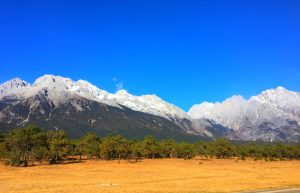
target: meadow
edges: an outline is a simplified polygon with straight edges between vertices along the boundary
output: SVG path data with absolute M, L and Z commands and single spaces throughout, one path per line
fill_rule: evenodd
M 189 160 L 168 158 L 170 159 L 144 159 L 137 162 L 130 162 L 126 160 L 116 161 L 92 160 L 88 160 L 77 163 L 68 163 L 53 165 L 42 165 L 27 167 L 15 167 L 0 165 L 0 192 L 11 193 L 72 193 L 84 193 L 88 192 L 105 193 L 115 192 L 122 193 L 172 193 L 194 193 L 204 192 L 209 193 L 236 192 L 253 190 L 276 189 L 300 186 L 300 161 L 262 161 L 227 159 L 209 159 L 205 160 L 194 158 Z

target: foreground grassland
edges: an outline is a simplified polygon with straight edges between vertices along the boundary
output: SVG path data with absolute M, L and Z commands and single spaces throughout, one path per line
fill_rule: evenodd
M 156 159 L 154 160 L 142 160 L 141 162 L 131 163 L 123 160 L 119 165 L 117 161 L 89 161 L 78 163 L 59 165 L 44 165 L 25 168 L 19 167 L 19 168 L 4 166 L 0 166 L 0 192 L 11 193 L 48 193 L 61 193 L 65 192 L 76 193 L 99 192 L 138 193 L 145 192 L 149 193 L 153 192 L 158 193 L 176 192 L 180 193 L 203 192 L 235 192 L 249 190 L 267 189 L 291 187 L 300 187 L 300 161 L 278 161 L 274 162 L 254 161 L 216 160 L 199 160 L 195 159 L 191 160 L 173 159 Z

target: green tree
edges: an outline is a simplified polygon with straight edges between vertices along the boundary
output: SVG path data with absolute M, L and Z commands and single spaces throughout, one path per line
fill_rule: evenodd
M 7 151 L 5 149 L 5 144 L 6 143 L 2 142 L 0 144 L 0 162 L 2 158 L 3 160 L 3 158 L 7 157 Z
M 100 157 L 104 159 L 109 160 L 113 158 L 115 158 L 116 152 L 115 147 L 116 147 L 115 143 L 114 138 L 113 136 L 108 136 L 104 138 L 103 137 L 99 146 L 100 152 L 99 150 L 100 154 Z
M 275 152 L 273 155 L 275 157 L 279 159 L 288 158 L 289 156 L 287 145 L 286 145 L 282 143 L 277 143 L 274 148 Z
M 136 141 L 132 142 L 130 147 L 131 151 L 131 158 L 132 156 L 135 160 L 135 162 L 142 157 L 142 141 Z
M 190 159 L 194 156 L 194 150 L 193 145 L 185 142 L 182 142 L 178 144 L 178 153 L 179 157 L 178 155 L 179 158 Z
M 58 160 L 62 158 L 62 156 L 66 154 L 68 152 L 68 148 L 69 142 L 66 135 L 65 131 L 61 130 L 54 130 L 56 131 L 51 131 L 47 132 L 47 142 L 49 147 L 49 151 L 50 159 L 49 163 L 57 163 Z
M 146 136 L 142 142 L 141 145 L 141 151 L 143 156 L 149 158 L 154 159 L 158 152 L 158 144 L 154 137 L 152 136 Z
M 88 158 L 90 158 L 95 157 L 93 156 L 99 157 L 99 146 L 100 140 L 94 132 L 89 132 L 84 136 L 83 136 L 78 144 L 78 148 L 80 153 L 88 156 Z
M 265 160 L 270 161 L 271 161 L 275 158 L 273 156 L 274 150 L 274 149 L 272 145 L 273 144 L 264 144 L 262 148 L 262 156 Z
M 115 148 L 114 147 L 117 156 L 118 158 L 118 162 L 120 163 L 121 158 L 128 159 L 130 154 L 131 148 L 131 141 L 130 141 L 124 137 L 120 135 L 118 135 L 113 138 L 114 142 Z
M 164 140 L 159 144 L 160 148 L 159 147 L 160 152 L 159 152 L 163 158 L 168 158 L 177 157 L 176 146 L 176 142 L 172 139 L 167 139 L 169 140 Z
M 33 159 L 40 162 L 44 160 L 49 158 L 49 147 L 47 141 L 47 136 L 46 132 L 41 132 L 34 136 L 33 137 L 34 142 L 35 140 L 35 145 L 32 150 L 32 153 Z
M 101 140 L 100 149 L 100 156 L 105 159 L 109 160 L 110 159 L 118 159 L 120 164 L 120 160 L 123 159 L 128 159 L 131 154 L 132 142 L 124 137 L 120 135 L 116 135 L 118 136 L 110 136 L 106 137 Z
M 230 142 L 230 141 L 224 138 L 221 138 L 217 139 L 217 140 L 213 142 L 213 146 L 215 151 L 215 156 L 218 158 L 228 158 L 232 156 L 234 152 L 234 147 Z
M 36 149 L 39 145 L 41 147 L 46 147 L 46 143 L 44 143 L 42 137 L 44 134 L 42 130 L 36 126 L 31 125 L 24 128 L 21 128 L 13 129 L 10 133 L 5 140 L 5 148 L 8 153 L 9 157 L 10 164 L 16 166 L 20 166 L 18 165 L 24 164 L 25 167 L 29 166 L 28 165 L 29 160 L 34 158 L 34 153 Z
M 212 154 L 211 151 L 211 149 L 208 142 L 202 141 L 197 142 L 194 146 L 196 155 L 201 156 L 207 158 Z

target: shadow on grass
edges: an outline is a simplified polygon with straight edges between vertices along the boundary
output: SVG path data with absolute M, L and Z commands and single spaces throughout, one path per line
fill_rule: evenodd
M 84 163 L 87 161 L 89 161 L 89 159 L 81 159 L 81 160 L 74 158 L 66 158 L 59 160 L 55 162 L 50 162 L 46 161 L 38 162 L 39 161 L 33 162 L 29 162 L 28 166 L 26 166 L 26 167 L 22 164 L 18 166 L 13 166 L 8 163 L 8 160 L 0 160 L 0 165 L 8 166 L 13 167 L 25 168 L 29 168 L 38 166 L 53 165 L 62 165 L 77 164 Z M 141 158 L 138 158 L 134 159 L 128 159 L 127 162 L 132 164 L 137 163 L 143 162 L 143 159 Z M 94 161 L 98 161 L 102 160 L 103 162 L 103 159 L 91 159 Z M 113 159 L 111 160 L 106 160 L 109 161 L 117 161 L 117 159 Z M 123 159 L 122 159 L 121 161 L 127 161 Z
M 61 165 L 76 164 L 83 163 L 86 161 L 84 160 L 60 160 L 54 163 L 44 162 L 40 162 L 30 163 L 27 167 L 21 166 L 23 165 L 17 166 L 15 167 L 27 168 L 40 166 L 51 165 Z M 14 167 L 13 165 L 12 167 Z
M 53 165 L 62 165 L 75 164 L 87 162 L 84 160 L 71 160 L 69 161 L 62 161 L 52 164 Z

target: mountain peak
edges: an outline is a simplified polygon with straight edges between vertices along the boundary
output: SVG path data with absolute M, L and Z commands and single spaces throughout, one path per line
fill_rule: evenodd
M 2 87 L 6 86 L 7 87 L 14 88 L 18 88 L 27 86 L 31 85 L 29 83 L 17 77 L 18 78 L 14 78 L 0 85 Z
M 264 102 L 272 100 L 274 101 L 275 100 L 277 101 L 278 99 L 283 100 L 281 99 L 286 99 L 295 94 L 295 92 L 290 91 L 281 86 L 279 86 L 274 89 L 268 89 L 264 91 L 261 92 L 261 94 L 257 95 L 257 98 Z
M 228 98 L 221 103 L 241 103 L 245 102 L 245 100 L 243 96 L 239 95 L 233 95 L 232 97 Z
M 0 94 L 3 95 L 11 94 L 15 94 L 15 91 L 29 86 L 31 85 L 27 82 L 19 78 L 15 78 L 13 79 L 12 79 L 0 85 Z
M 288 90 L 284 88 L 285 87 L 279 86 L 278 87 L 277 86 L 275 90 Z
M 13 79 L 12 79 L 0 85 L 0 94 L 1 94 L 8 90 L 13 90 L 29 86 L 30 84 L 27 82 L 19 78 L 15 78 Z
M 33 86 L 40 86 L 45 87 L 50 86 L 56 84 L 62 84 L 73 83 L 73 81 L 69 78 L 65 78 L 60 76 L 50 75 L 52 74 L 47 74 L 42 76 L 38 78 L 37 78 L 33 84 Z
M 270 89 L 263 91 L 260 95 L 256 96 L 256 99 L 265 104 L 268 104 L 285 111 L 288 109 L 288 110 L 293 111 L 293 109 L 298 108 L 300 107 L 300 94 L 296 92 L 290 91 L 286 89 L 283 87 L 280 86 L 274 89 Z
M 127 90 L 123 89 L 119 90 L 116 92 L 116 95 L 130 95 Z
M 262 91 L 261 95 L 262 94 L 266 94 L 273 95 L 279 93 L 285 93 L 292 92 L 290 91 L 285 88 L 281 86 L 278 86 L 278 87 L 270 89 L 269 89 Z

